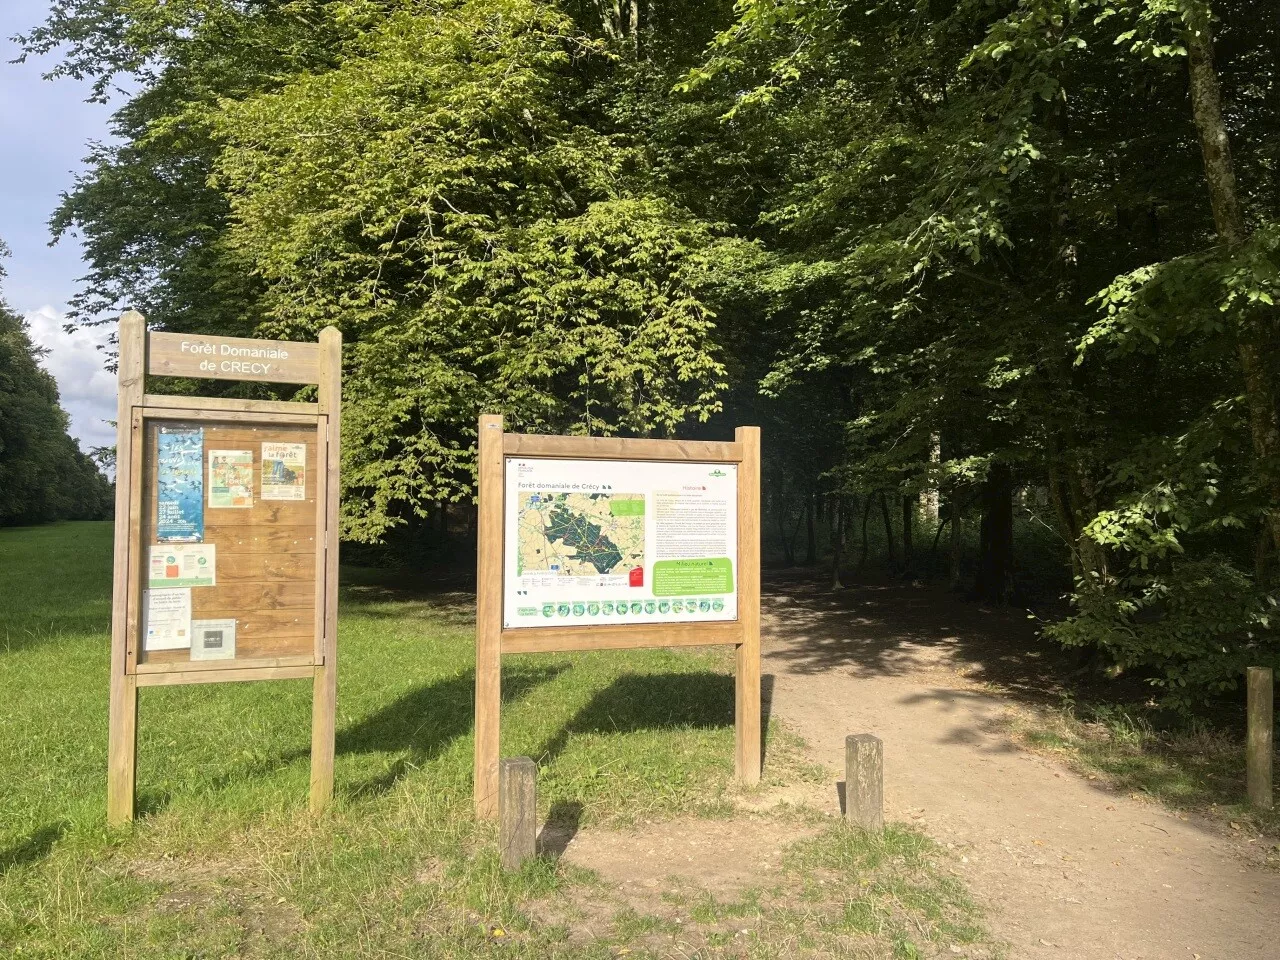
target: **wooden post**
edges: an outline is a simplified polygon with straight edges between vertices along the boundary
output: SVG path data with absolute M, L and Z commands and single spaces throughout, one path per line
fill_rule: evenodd
M 1249 803 L 1256 808 L 1267 810 L 1273 807 L 1272 780 L 1273 748 L 1273 672 L 1271 668 L 1249 667 L 1247 673 L 1247 719 L 1246 770 L 1246 795 Z
M 133 820 L 135 812 L 137 725 L 138 694 L 135 676 L 126 670 L 130 655 L 129 614 L 136 609 L 141 597 L 130 595 L 131 578 L 129 564 L 139 564 L 140 558 L 129 555 L 129 545 L 141 520 L 130 509 L 135 443 L 142 441 L 134 429 L 134 409 L 143 403 L 146 342 L 145 320 L 139 312 L 128 311 L 121 317 L 119 331 L 116 486 L 112 635 L 110 673 L 107 819 L 110 826 L 120 826 Z
M 880 832 L 883 828 L 883 749 L 881 739 L 869 734 L 847 735 L 846 745 L 845 812 L 846 820 L 869 832 Z
M 322 627 L 318 622 L 321 643 L 313 678 L 313 706 L 309 808 L 313 814 L 322 812 L 332 799 L 334 773 L 337 679 L 337 647 L 338 523 L 341 419 L 342 334 L 335 327 L 325 327 L 319 337 L 321 356 L 317 396 L 324 450 L 323 481 L 318 487 L 324 491 L 323 503 L 316 506 L 324 515 L 324 541 L 318 562 L 323 565 L 323 579 L 318 579 L 319 593 L 324 599 Z
M 527 757 L 501 759 L 499 771 L 500 843 L 501 862 L 503 869 L 516 871 L 527 858 L 536 855 L 536 766 L 533 760 Z
M 756 427 L 738 427 L 734 439 L 742 446 L 742 459 L 738 467 L 737 486 L 738 537 L 737 602 L 742 638 L 736 649 L 735 724 L 735 768 L 738 781 L 748 785 L 759 784 L 761 773 L 760 609 L 760 429 Z
M 501 415 L 487 414 L 480 416 L 478 442 L 477 618 L 475 692 L 474 794 L 475 812 L 478 817 L 491 819 L 498 814 L 501 692 L 501 660 L 504 457 L 503 452 L 503 423 Z

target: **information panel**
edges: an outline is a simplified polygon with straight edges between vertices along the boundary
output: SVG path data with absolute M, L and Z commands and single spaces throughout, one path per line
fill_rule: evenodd
M 503 582 L 503 624 L 505 628 L 673 622 L 730 621 L 737 619 L 737 463 L 554 459 L 509 457 L 505 459 Z

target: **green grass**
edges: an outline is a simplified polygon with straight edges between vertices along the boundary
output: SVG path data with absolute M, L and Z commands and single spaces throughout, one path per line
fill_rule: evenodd
M 1027 715 L 1016 721 L 1016 734 L 1032 749 L 1060 756 L 1090 778 L 1108 782 L 1117 789 L 1152 798 L 1176 810 L 1194 812 L 1242 829 L 1251 829 L 1273 837 L 1280 836 L 1280 810 L 1260 811 L 1244 805 L 1244 745 L 1238 736 L 1202 723 L 1184 723 L 1174 728 L 1157 727 L 1137 709 L 1108 704 L 1084 706 L 1066 702 L 1060 709 Z
M 111 530 L 107 523 L 0 530 L 0 954 L 18 957 L 318 957 L 429 956 L 606 957 L 651 932 L 648 920 L 622 912 L 608 933 L 583 942 L 564 927 L 530 920 L 530 903 L 572 900 L 600 882 L 569 866 L 538 858 L 513 875 L 498 869 L 494 827 L 470 816 L 474 628 L 470 596 L 416 594 L 388 587 L 371 571 L 345 570 L 339 627 L 339 686 L 335 804 L 323 818 L 307 817 L 311 686 L 304 680 L 148 689 L 141 691 L 138 782 L 140 819 L 133 829 L 113 831 L 104 826 Z M 723 652 L 657 650 L 511 657 L 504 666 L 503 753 L 538 759 L 540 810 L 587 825 L 618 825 L 688 815 L 733 816 L 731 664 Z M 778 735 L 775 769 L 812 774 Z M 751 956 L 788 956 L 784 945 L 757 940 Z M 736 955 L 737 945 L 707 942 L 714 955 Z

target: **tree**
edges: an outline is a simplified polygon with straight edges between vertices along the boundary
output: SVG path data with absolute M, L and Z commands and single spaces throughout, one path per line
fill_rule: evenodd
M 52 376 L 38 364 L 43 352 L 31 340 L 24 321 L 0 299 L 0 526 L 38 523 L 61 519 L 100 519 L 109 514 L 112 500 L 111 486 L 90 459 L 82 453 L 67 432 L 68 417 L 58 404 L 57 386 Z M 0 243 L 0 256 L 8 253 Z

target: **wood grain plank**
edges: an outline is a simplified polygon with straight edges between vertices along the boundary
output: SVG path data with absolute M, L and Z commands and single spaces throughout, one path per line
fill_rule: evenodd
M 759 427 L 738 427 L 735 437 L 744 454 L 737 472 L 737 503 L 738 525 L 737 589 L 738 615 L 742 631 L 742 641 L 736 649 L 735 710 L 735 767 L 738 779 L 748 785 L 758 784 L 761 773 L 760 599 L 760 433 Z
M 145 394 L 143 404 L 152 411 L 176 409 L 207 415 L 221 412 L 263 414 L 279 413 L 306 416 L 313 420 L 318 417 L 318 404 L 311 402 L 281 401 L 249 399 L 152 394 Z
M 553 436 L 513 434 L 503 434 L 503 453 L 508 456 L 583 459 L 717 462 L 739 462 L 742 458 L 741 444 L 734 442 L 664 440 L 605 437 Z
M 138 671 L 139 675 L 163 673 L 204 671 L 226 671 L 242 669 L 290 666 L 315 666 L 310 655 L 287 655 L 276 657 L 260 657 L 222 661 L 193 661 L 189 659 L 177 659 L 140 665 Z
M 473 774 L 473 796 L 476 816 L 491 820 L 498 815 L 501 708 L 502 588 L 504 453 L 503 421 L 500 415 L 485 414 L 479 418 L 478 464 L 477 598 L 474 767 Z
M 667 647 L 741 644 L 742 626 L 738 621 L 677 624 L 603 626 L 585 626 L 569 628 L 523 628 L 502 630 L 501 643 L 503 653 L 533 653 Z
M 109 718 L 107 820 L 110 825 L 117 826 L 130 822 L 135 814 L 135 799 L 138 702 L 136 680 L 129 667 L 129 611 L 139 598 L 130 595 L 131 574 L 130 565 L 138 560 L 129 553 L 134 515 L 130 513 L 132 491 L 138 485 L 133 452 L 133 413 L 143 397 L 146 342 L 145 321 L 141 314 L 130 311 L 121 316 L 118 338 L 119 348 L 117 426 L 117 467 L 113 559 L 112 629 L 109 681 Z
M 289 341 L 275 341 L 194 334 L 160 333 L 149 334 L 146 372 L 153 375 L 178 377 L 241 380 L 277 383 L 316 383 L 320 372 L 320 344 Z M 270 347 L 288 355 L 283 357 L 266 358 L 247 355 L 236 356 L 235 351 L 254 351 Z M 263 369 L 249 369 L 248 364 L 254 364 Z M 235 369 L 234 364 L 242 365 L 244 369 Z
M 311 678 L 317 668 L 309 666 L 251 668 L 226 671 L 212 671 L 206 670 L 149 674 L 139 675 L 136 679 L 139 686 L 166 686 L 201 683 L 293 679 Z
M 319 531 L 317 577 L 323 597 L 323 618 L 316 616 L 316 632 L 311 641 L 314 649 L 318 636 L 323 656 L 313 675 L 313 707 L 309 806 L 312 814 L 319 814 L 327 808 L 332 799 L 335 750 L 337 683 L 337 648 L 338 540 L 338 518 L 340 483 L 340 451 L 342 396 L 342 335 L 335 327 L 326 327 L 320 334 L 320 371 L 317 393 L 324 434 L 323 448 L 325 452 L 323 514 L 318 516 L 316 526 Z

